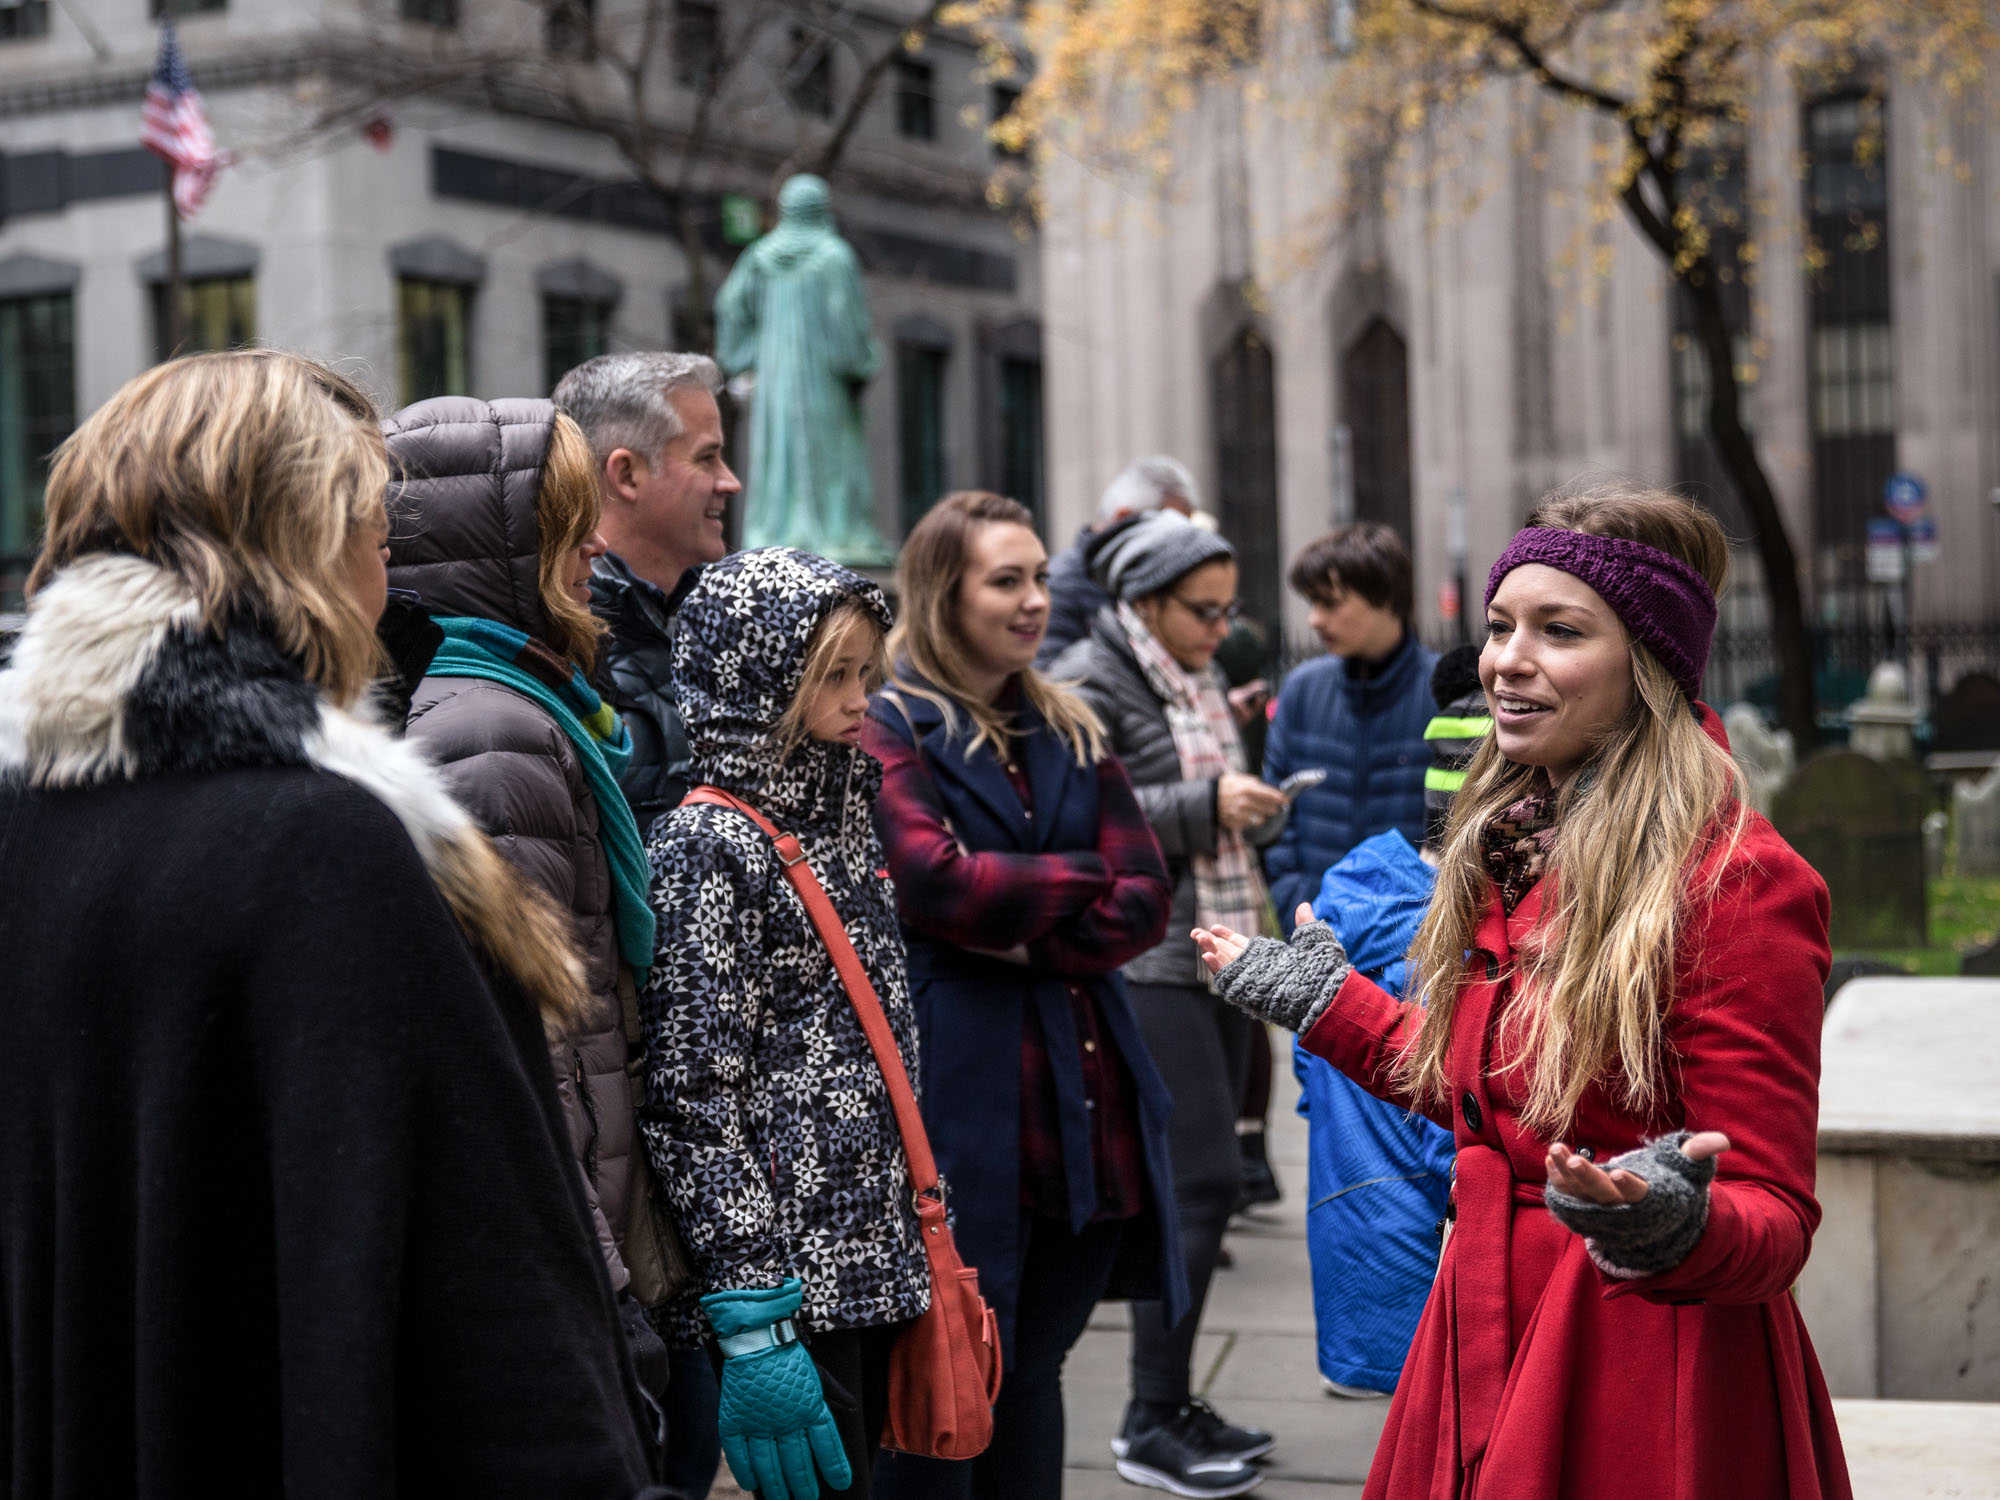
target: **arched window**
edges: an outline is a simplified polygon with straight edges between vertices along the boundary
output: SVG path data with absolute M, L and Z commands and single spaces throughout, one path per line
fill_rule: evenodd
M 1340 373 L 1341 415 L 1351 434 L 1355 520 L 1377 521 L 1393 527 L 1408 545 L 1412 542 L 1412 477 L 1407 345 L 1385 318 L 1371 319 L 1342 355 Z
M 1247 613 L 1271 633 L 1278 629 L 1280 568 L 1274 361 L 1269 344 L 1255 327 L 1246 323 L 1228 337 L 1210 363 L 1211 422 L 1215 444 L 1215 505 L 1222 535 L 1237 548 L 1240 595 Z

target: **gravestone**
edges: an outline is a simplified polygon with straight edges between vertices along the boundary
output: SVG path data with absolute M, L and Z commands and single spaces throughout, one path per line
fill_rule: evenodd
M 1933 731 L 1931 749 L 1935 753 L 2000 750 L 2000 678 L 1984 671 L 1965 674 L 1937 703 L 1932 714 Z
M 1852 751 L 1826 751 L 1810 757 L 1775 799 L 1772 819 L 1780 833 L 1826 880 L 1831 896 L 1831 940 L 1836 949 L 1921 947 L 1927 942 L 1926 899 L 1922 823 L 1928 793 L 1924 775 L 1912 762 L 1882 762 Z
M 1789 731 L 1768 729 L 1755 706 L 1740 702 L 1729 707 L 1722 717 L 1733 757 L 1743 772 L 1748 786 L 1750 803 L 1760 813 L 1769 816 L 1777 792 L 1794 773 L 1796 758 L 1793 738 Z
M 1914 727 L 1921 716 L 1910 700 L 1907 678 L 1902 667 L 1892 662 L 1882 662 L 1871 673 L 1864 698 L 1851 705 L 1848 714 L 1850 729 L 1849 747 L 1854 751 L 1882 761 L 1908 760 L 1914 755 Z
M 1934 810 L 1924 816 L 1922 827 L 1926 876 L 1936 878 L 1945 874 L 1946 857 L 1950 819 L 1944 811 Z
M 2000 767 L 1996 767 L 1981 780 L 1971 785 L 1961 784 L 1953 788 L 1953 815 L 1956 826 L 1956 873 L 1962 876 L 1987 876 L 2000 874 Z

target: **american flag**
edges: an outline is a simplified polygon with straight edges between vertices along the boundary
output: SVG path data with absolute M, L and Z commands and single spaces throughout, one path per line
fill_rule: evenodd
M 139 140 L 143 146 L 164 158 L 172 169 L 172 193 L 177 212 L 185 220 L 198 212 L 221 168 L 230 162 L 226 154 L 218 152 L 201 102 L 183 58 L 172 21 L 162 20 L 160 44 L 155 70 L 147 85 Z

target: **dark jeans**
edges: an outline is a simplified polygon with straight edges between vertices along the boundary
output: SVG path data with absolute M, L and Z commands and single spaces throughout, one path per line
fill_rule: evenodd
M 838 1490 L 821 1487 L 822 1500 L 844 1497 L 860 1500 L 870 1494 L 871 1480 L 887 1415 L 890 1352 L 907 1323 L 899 1323 L 861 1329 L 820 1331 L 809 1336 L 806 1344 L 820 1377 L 822 1391 L 853 1473 L 849 1486 Z M 723 1357 L 713 1344 L 705 1352 L 719 1382 Z
M 972 1461 L 952 1462 L 885 1453 L 876 1471 L 873 1500 L 1060 1500 L 1065 1430 L 1061 1382 L 1062 1365 L 1108 1285 L 1124 1230 L 1121 1222 L 1091 1224 L 1073 1236 L 1066 1225 L 1023 1211 L 1012 1362 L 1004 1369 L 1001 1396 L 994 1409 L 994 1438 L 987 1451 Z
M 714 1368 L 705 1349 L 670 1347 L 670 1380 L 662 1403 L 666 1426 L 666 1449 L 660 1477 L 669 1488 L 689 1500 L 706 1500 L 718 1471 L 721 1450 L 718 1429 L 719 1388 Z
M 1167 1327 L 1158 1301 L 1132 1304 L 1132 1397 L 1137 1401 L 1175 1407 L 1189 1400 L 1191 1358 L 1206 1293 L 1239 1192 L 1241 1158 L 1235 1130 L 1250 1050 L 1257 1033 L 1256 1024 L 1200 987 L 1134 985 L 1128 989 L 1143 1037 L 1174 1102 L 1169 1131 L 1180 1238 L 1190 1293 L 1190 1308 L 1177 1325 Z
M 1245 1090 L 1238 1117 L 1242 1122 L 1254 1122 L 1260 1129 L 1267 1122 L 1273 1085 L 1273 1064 L 1271 1048 L 1260 1024 L 1247 1018 L 1255 1043 L 1248 1048 Z

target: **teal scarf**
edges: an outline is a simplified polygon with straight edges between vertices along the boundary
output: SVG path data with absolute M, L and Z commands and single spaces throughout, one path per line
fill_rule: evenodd
M 619 952 L 641 983 L 653 961 L 656 920 L 650 904 L 650 873 L 636 820 L 616 779 L 633 754 L 629 730 L 574 665 L 568 683 L 559 691 L 521 662 L 530 639 L 525 633 L 493 621 L 466 617 L 436 618 L 446 639 L 431 661 L 428 676 L 480 678 L 504 684 L 548 710 L 574 746 L 598 806 L 601 836 L 614 885 L 614 920 Z

